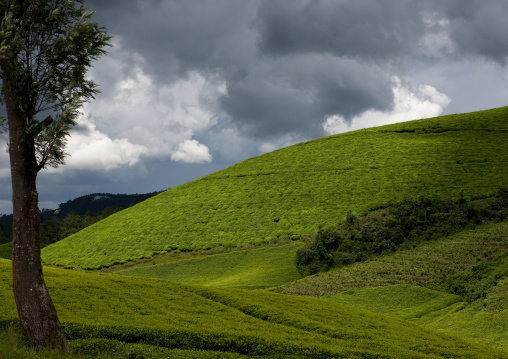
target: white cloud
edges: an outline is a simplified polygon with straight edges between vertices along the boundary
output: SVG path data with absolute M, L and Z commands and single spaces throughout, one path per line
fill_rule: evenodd
M 330 134 L 335 134 L 364 128 L 373 127 L 418 119 L 434 117 L 439 116 L 450 103 L 451 99 L 431 86 L 427 85 L 421 85 L 414 89 L 404 86 L 398 78 L 394 78 L 393 95 L 394 93 L 394 107 L 390 112 L 385 112 L 370 110 L 365 112 L 361 115 L 356 117 L 349 123 L 345 121 L 343 117 L 336 115 L 328 117 L 323 125 L 324 129 Z
M 104 81 L 108 81 L 103 95 L 84 107 L 85 116 L 92 120 L 99 131 L 113 138 L 126 138 L 129 142 L 144 146 L 147 150 L 145 156 L 155 158 L 182 158 L 180 145 L 187 140 L 191 140 L 195 134 L 208 130 L 213 126 L 217 111 L 219 96 L 225 92 L 225 82 L 213 74 L 203 74 L 196 72 L 191 72 L 184 77 L 169 83 L 159 83 L 143 70 L 146 65 L 144 59 L 139 54 L 133 53 L 126 61 L 124 51 L 118 48 L 109 54 L 107 61 L 99 64 L 101 68 L 92 74 L 92 78 L 100 84 Z M 105 79 L 99 78 L 104 74 L 109 77 Z M 133 64 L 127 65 L 130 60 Z
M 97 170 L 109 170 L 124 165 L 132 166 L 140 160 L 140 157 L 147 154 L 148 150 L 145 146 L 133 144 L 126 138 L 116 139 L 111 139 L 105 134 L 97 130 L 94 124 L 86 122 L 81 118 L 79 131 L 72 131 L 66 147 L 66 151 L 69 155 L 66 159 L 66 168 Z
M 177 151 L 172 154 L 171 157 L 172 160 L 177 161 L 188 163 L 208 163 L 212 161 L 212 157 L 210 153 L 208 148 L 204 145 L 195 140 L 186 140 L 180 144 Z

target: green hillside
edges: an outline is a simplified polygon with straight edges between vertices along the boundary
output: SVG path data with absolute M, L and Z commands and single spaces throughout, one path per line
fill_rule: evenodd
M 253 158 L 213 174 L 169 190 L 108 218 L 44 249 L 42 255 L 44 263 L 69 267 L 98 268 L 141 258 L 150 258 L 153 254 L 174 250 L 184 251 L 205 249 L 219 246 L 230 247 L 275 242 L 281 238 L 297 239 L 304 235 L 316 233 L 320 225 L 332 226 L 344 220 L 347 212 L 351 210 L 358 214 L 408 198 L 429 195 L 448 198 L 457 198 L 461 195 L 474 198 L 493 194 L 500 186 L 508 182 L 508 107 L 472 113 L 444 116 L 340 134 L 296 145 Z
M 281 246 L 237 251 L 229 253 L 213 255 L 202 258 L 183 260 L 173 263 L 145 266 L 119 271 L 116 274 L 167 279 L 184 283 L 223 287 L 229 287 L 249 289 L 263 289 L 281 286 L 301 278 L 295 267 L 296 250 L 304 247 L 305 243 L 298 242 Z
M 71 346 L 90 350 L 127 345 L 138 345 L 137 350 L 151 351 L 166 350 L 169 357 L 175 349 L 197 352 L 210 351 L 209 357 L 217 357 L 218 352 L 277 358 L 487 358 L 508 358 L 506 353 L 478 344 L 474 344 L 440 333 L 423 329 L 416 325 L 398 319 L 386 317 L 339 303 L 314 298 L 289 296 L 266 292 L 235 289 L 224 289 L 177 284 L 162 280 L 88 273 L 54 268 L 45 268 L 45 278 Z M 10 320 L 16 318 L 10 274 L 10 261 L 0 259 L 0 322 L 4 325 Z M 131 357 L 144 357 L 131 352 Z

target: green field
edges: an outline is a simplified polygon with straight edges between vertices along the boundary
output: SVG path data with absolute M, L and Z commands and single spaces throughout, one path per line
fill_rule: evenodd
M 319 226 L 333 226 L 343 221 L 348 211 L 364 214 L 372 209 L 424 195 L 456 199 L 462 195 L 468 198 L 475 198 L 491 195 L 502 185 L 508 183 L 508 107 L 466 114 L 451 115 L 350 132 L 303 143 L 253 158 L 213 174 L 169 190 L 133 207 L 118 213 L 59 242 L 43 249 L 42 256 L 45 263 L 67 267 L 96 268 L 136 260 L 172 250 L 189 251 L 220 247 L 228 248 L 275 242 L 283 238 L 297 239 L 317 232 Z
M 272 357 L 346 358 L 508 358 L 507 354 L 479 344 L 473 344 L 439 333 L 422 329 L 414 324 L 397 319 L 392 319 L 342 304 L 315 298 L 290 296 L 260 291 L 250 291 L 230 288 L 224 289 L 178 284 L 163 280 L 88 273 L 51 268 L 45 268 L 45 278 L 71 345 L 78 347 L 111 344 L 111 340 L 127 343 L 136 343 L 160 348 L 199 351 L 214 351 Z M 16 319 L 16 313 L 11 292 L 10 261 L 0 259 L 0 320 Z
M 359 262 L 302 279 L 296 268 L 296 252 L 308 244 L 320 228 L 331 228 L 345 222 L 348 211 L 360 217 L 356 230 L 361 231 L 376 218 L 388 212 L 388 205 L 422 197 L 465 200 L 489 197 L 508 183 L 508 107 L 481 112 L 441 117 L 357 131 L 303 143 L 260 156 L 170 190 L 108 218 L 42 250 L 44 262 L 59 267 L 93 269 L 102 268 L 102 272 L 45 267 L 44 276 L 72 348 L 85 353 L 76 359 L 104 355 L 108 358 L 393 358 L 508 358 L 508 223 L 504 208 L 497 217 L 489 217 L 491 198 L 474 201 L 475 208 L 486 215 L 453 235 L 405 243 L 399 251 L 388 250 Z M 48 352 L 38 354 L 24 347 L 15 326 L 4 330 L 17 316 L 14 304 L 9 260 L 0 258 L 0 358 L 69 358 Z M 10 245 L 1 245 L 0 257 L 10 255 Z
M 462 301 L 460 296 L 445 293 L 418 286 L 405 284 L 379 287 L 371 287 L 353 290 L 353 289 L 331 296 L 322 297 L 328 300 L 332 300 L 359 308 L 367 309 L 377 313 L 392 316 L 403 319 L 414 319 L 443 309 Z
M 281 246 L 237 251 L 229 253 L 213 255 L 202 258 L 182 260 L 174 263 L 146 266 L 118 271 L 116 274 L 167 279 L 184 283 L 223 287 L 231 287 L 249 289 L 263 289 L 281 286 L 301 278 L 295 267 L 296 250 L 305 246 L 305 243 L 298 242 Z

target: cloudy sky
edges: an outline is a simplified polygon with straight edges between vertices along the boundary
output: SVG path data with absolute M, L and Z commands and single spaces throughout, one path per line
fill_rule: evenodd
M 68 141 L 66 166 L 41 172 L 38 182 L 41 208 L 58 208 L 58 203 L 94 192 L 123 193 L 143 193 L 167 189 L 257 155 L 299 142 L 356 129 L 452 113 L 469 112 L 508 105 L 508 2 L 503 0 L 116 0 L 86 0 L 86 6 L 95 11 L 95 21 L 107 28 L 114 39 L 108 54 L 95 63 L 89 74 L 100 86 L 102 94 L 83 108 L 83 114 Z M 0 213 L 11 213 L 9 166 L 7 154 L 3 149 L 0 153 Z

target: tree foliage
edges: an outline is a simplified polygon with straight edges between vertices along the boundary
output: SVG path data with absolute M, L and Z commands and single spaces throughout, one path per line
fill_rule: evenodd
M 55 0 L 17 0 L 1 0 L 0 5 L 0 13 L 2 17 L 0 32 L 0 63 L 2 75 L 2 99 L 6 95 L 14 101 L 26 124 L 24 135 L 27 141 L 33 141 L 35 147 L 37 160 L 37 169 L 63 164 L 65 139 L 79 114 L 80 107 L 98 93 L 97 85 L 86 77 L 86 73 L 92 62 L 105 53 L 104 47 L 108 45 L 109 37 L 105 29 L 91 21 L 92 12 L 82 7 L 83 1 Z

